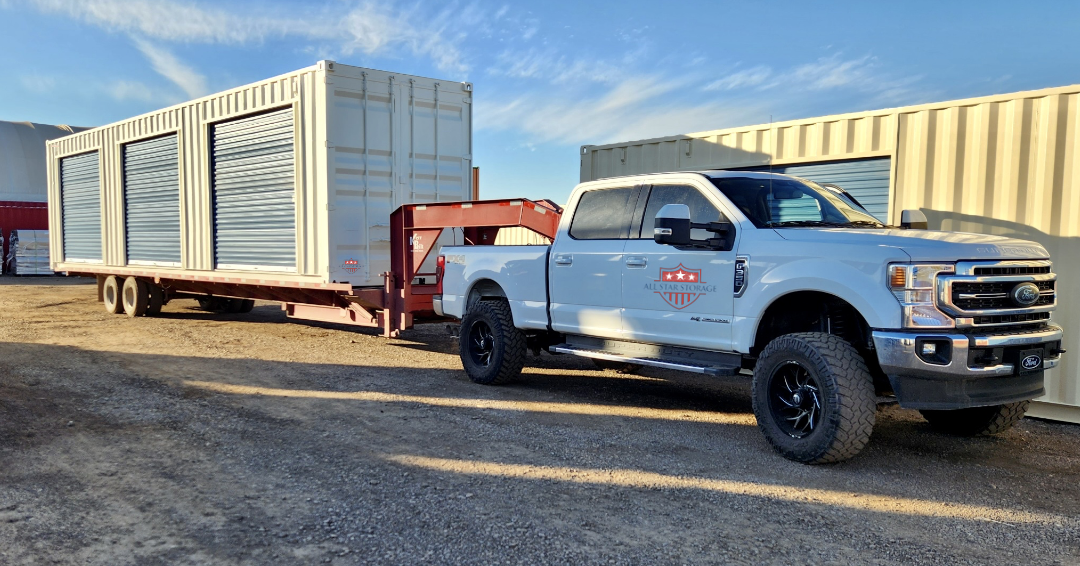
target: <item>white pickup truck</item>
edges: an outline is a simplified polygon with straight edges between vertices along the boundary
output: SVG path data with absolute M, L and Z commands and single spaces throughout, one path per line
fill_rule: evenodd
M 442 294 L 433 301 L 437 314 L 460 319 L 460 357 L 471 380 L 483 384 L 503 384 L 519 375 L 528 351 L 589 357 L 608 367 L 654 366 L 722 376 L 752 370 L 753 405 L 759 428 L 783 456 L 806 463 L 837 462 L 856 455 L 870 438 L 878 402 L 893 398 L 903 407 L 918 409 L 934 428 L 958 435 L 995 434 L 1022 419 L 1029 400 L 1043 394 L 1043 371 L 1060 360 L 1062 331 L 1049 320 L 1056 303 L 1055 278 L 1046 250 L 1038 243 L 985 235 L 929 231 L 920 211 L 905 211 L 903 227 L 885 226 L 841 188 L 777 174 L 723 171 L 639 175 L 584 183 L 574 189 L 551 246 L 455 246 L 441 249 Z

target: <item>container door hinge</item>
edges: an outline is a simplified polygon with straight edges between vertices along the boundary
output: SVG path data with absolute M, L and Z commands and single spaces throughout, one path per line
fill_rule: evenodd
M 471 154 L 465 154 L 467 155 L 463 155 L 462 158 L 464 160 L 471 161 L 472 159 L 472 158 Z
M 465 104 L 471 104 L 472 100 L 472 98 L 470 97 L 465 97 L 462 102 Z
M 330 148 L 334 148 L 335 146 L 329 142 L 327 139 L 325 142 L 325 147 Z

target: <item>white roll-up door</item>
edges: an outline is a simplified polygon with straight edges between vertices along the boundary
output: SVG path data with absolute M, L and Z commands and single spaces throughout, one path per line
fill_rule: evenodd
M 819 183 L 828 183 L 840 186 L 854 197 L 873 215 L 880 220 L 888 222 L 889 189 L 891 161 L 888 157 L 882 158 L 776 166 L 772 168 L 772 172 L 785 174 L 803 178 Z M 765 171 L 770 169 L 756 166 L 755 171 Z
M 178 139 L 176 134 L 164 137 L 125 145 L 123 151 L 124 192 L 127 257 L 129 264 L 180 265 L 181 257 L 179 167 Z
M 62 158 L 60 162 L 62 221 L 64 262 L 102 262 L 102 243 L 99 156 L 97 152 Z
M 219 269 L 296 271 L 295 171 L 293 109 L 288 109 L 217 124 L 213 128 L 212 176 L 213 180 L 215 265 Z

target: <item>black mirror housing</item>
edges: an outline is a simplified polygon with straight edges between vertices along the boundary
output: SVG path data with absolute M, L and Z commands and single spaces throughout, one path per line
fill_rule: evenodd
M 654 241 L 659 244 L 678 246 L 686 246 L 691 244 L 690 234 L 691 228 L 689 209 L 685 204 L 669 204 L 662 207 L 655 217 L 654 226 Z

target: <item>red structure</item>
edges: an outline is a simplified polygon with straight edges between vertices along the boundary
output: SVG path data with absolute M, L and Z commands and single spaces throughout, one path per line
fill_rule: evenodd
M 500 229 L 511 227 L 523 227 L 550 238 L 554 238 L 562 212 L 561 207 L 550 201 L 531 201 L 523 199 L 404 205 L 391 214 L 391 271 L 382 274 L 385 284 L 381 287 L 354 287 L 345 283 L 302 283 L 271 280 L 263 276 L 253 279 L 222 277 L 211 275 L 154 272 L 152 268 L 136 268 L 93 266 L 72 275 L 97 276 L 100 300 L 105 277 L 110 276 L 142 278 L 162 287 L 169 298 L 202 298 L 208 295 L 246 299 L 279 301 L 290 318 L 382 328 L 384 336 L 391 337 L 412 326 L 416 320 L 436 320 L 432 299 L 437 292 L 439 274 L 418 272 L 444 229 L 461 229 L 467 245 L 493 245 Z
M 10 238 L 12 230 L 48 230 L 48 220 L 47 203 L 43 202 L 0 201 L 0 232 L 3 238 L 2 256 L 0 256 L 0 265 L 4 265 L 8 256 Z

